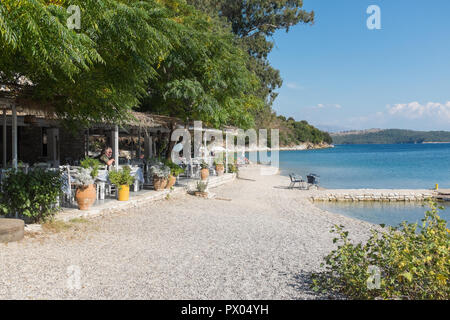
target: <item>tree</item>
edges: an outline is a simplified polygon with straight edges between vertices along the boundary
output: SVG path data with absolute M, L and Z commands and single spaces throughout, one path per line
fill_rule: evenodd
M 181 26 L 177 31 L 173 47 L 167 58 L 161 61 L 157 69 L 158 77 L 149 81 L 148 97 L 142 100 L 141 110 L 150 111 L 177 117 L 186 121 L 191 120 L 202 120 L 208 125 L 216 127 L 227 125 L 233 125 L 245 128 L 253 126 L 254 122 L 250 111 L 261 107 L 263 103 L 256 94 L 260 84 L 258 79 L 247 67 L 248 55 L 237 45 L 236 40 L 230 30 L 219 24 L 213 19 L 189 6 L 173 0 L 165 3 L 171 10 L 173 19 L 181 22 Z
M 138 98 L 146 93 L 148 79 L 157 76 L 156 65 L 169 54 L 171 46 L 171 32 L 177 28 L 177 22 L 170 19 L 167 9 L 154 1 L 120 0 L 67 0 L 55 1 L 33 0 L 1 0 L 0 5 L 0 46 L 2 53 L 0 60 L 0 81 L 2 85 L 17 86 L 20 79 L 27 79 L 32 98 L 44 104 L 48 102 L 60 116 L 77 124 L 87 123 L 91 121 L 119 121 L 127 118 L 130 109 L 138 104 Z M 82 22 L 80 30 L 70 30 L 67 26 L 67 19 L 70 15 L 65 9 L 70 5 L 77 5 L 81 10 Z
M 213 16 L 219 16 L 224 18 L 230 24 L 233 31 L 241 40 L 241 44 L 248 52 L 251 57 L 249 61 L 249 66 L 259 77 L 263 84 L 260 92 L 260 96 L 266 99 L 267 105 L 271 106 L 277 95 L 274 91 L 282 85 L 282 80 L 279 71 L 273 68 L 270 64 L 267 58 L 274 45 L 269 39 L 278 30 L 286 30 L 287 33 L 291 27 L 300 23 L 312 24 L 314 20 L 314 11 L 309 12 L 302 9 L 303 5 L 303 0 L 243 0 L 239 1 L 219 0 L 187 0 L 189 3 Z

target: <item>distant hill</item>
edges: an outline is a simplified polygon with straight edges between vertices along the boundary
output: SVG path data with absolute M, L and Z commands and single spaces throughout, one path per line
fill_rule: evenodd
M 384 130 L 380 129 L 369 129 L 371 130 L 353 131 L 348 131 L 330 134 L 334 144 L 393 144 L 416 143 L 439 142 L 450 142 L 450 131 L 428 131 L 430 132 L 396 129 L 388 129 Z

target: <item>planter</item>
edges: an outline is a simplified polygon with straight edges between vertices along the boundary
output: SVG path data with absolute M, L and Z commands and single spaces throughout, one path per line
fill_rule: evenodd
M 209 169 L 201 169 L 200 174 L 201 172 L 201 180 L 207 180 L 209 176 Z
M 79 207 L 80 210 L 89 210 L 89 209 L 94 203 L 96 199 L 96 190 L 93 184 L 86 187 L 81 187 L 77 188 L 75 198 Z
M 118 200 L 121 201 L 128 201 L 129 199 L 130 189 L 129 185 L 121 185 L 118 190 Z
M 170 175 L 167 181 L 166 189 L 170 189 L 171 188 L 175 185 L 177 178 L 175 176 L 171 175 Z
M 164 190 L 167 185 L 168 180 L 164 178 L 160 178 L 156 176 L 153 177 L 153 181 L 154 189 L 157 191 Z
M 222 176 L 224 173 L 225 169 L 223 164 L 217 164 L 215 167 L 215 169 L 217 173 L 218 176 Z
M 204 192 L 196 191 L 194 192 L 195 196 L 206 198 L 208 198 L 208 192 Z

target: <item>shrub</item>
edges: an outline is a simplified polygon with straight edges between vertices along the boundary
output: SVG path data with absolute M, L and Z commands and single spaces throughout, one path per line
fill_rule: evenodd
M 231 163 L 229 164 L 228 165 L 228 172 L 231 173 L 236 173 L 238 172 L 238 168 L 236 164 L 232 163 Z
M 75 180 L 74 183 L 76 186 L 84 188 L 94 184 L 94 179 L 92 175 L 92 169 L 90 168 L 80 168 L 74 175 Z
M 198 192 L 202 192 L 202 193 L 206 191 L 208 186 L 208 183 L 203 182 L 199 181 L 201 182 L 197 182 L 197 190 Z
M 51 218 L 59 209 L 56 205 L 58 199 L 62 192 L 62 181 L 60 172 L 46 171 L 40 169 L 36 169 L 27 173 L 20 171 L 13 171 L 8 173 L 2 185 L 3 191 L 0 195 L 0 213 L 7 216 L 14 216 L 16 212 L 22 217 L 26 217 L 32 222 L 44 222 Z
M 153 177 L 155 176 L 162 179 L 167 179 L 169 176 L 171 172 L 171 169 L 167 166 L 162 163 L 160 163 L 152 166 L 151 165 L 150 172 Z
M 98 175 L 99 168 L 101 164 L 99 160 L 92 158 L 87 157 L 80 162 L 80 166 L 85 169 L 91 169 L 91 177 L 95 179 Z
M 168 160 L 166 162 L 165 160 L 165 165 L 170 169 L 170 173 L 171 175 L 176 177 L 185 171 L 185 170 L 178 165 L 173 162 L 174 161 Z
M 109 179 L 111 183 L 119 187 L 125 185 L 129 186 L 129 185 L 133 184 L 135 179 L 134 178 L 130 173 L 132 169 L 128 166 L 124 166 L 121 170 L 116 170 L 110 171 L 109 175 Z
M 202 161 L 200 164 L 201 169 L 209 169 L 209 166 L 207 162 L 203 160 Z
M 445 220 L 439 217 L 436 204 L 430 202 L 431 209 L 427 211 L 421 224 L 408 224 L 404 221 L 399 228 L 389 227 L 386 231 L 372 230 L 372 235 L 365 244 L 351 244 L 348 233 L 342 226 L 335 226 L 331 231 L 339 236 L 332 241 L 339 244 L 337 249 L 332 251 L 325 259 L 326 271 L 313 275 L 313 289 L 325 292 L 345 294 L 348 298 L 361 299 L 450 299 L 449 277 L 450 269 L 450 237 Z M 367 284 L 373 282 L 368 266 L 374 266 L 380 271 L 380 279 L 379 286 L 374 288 Z

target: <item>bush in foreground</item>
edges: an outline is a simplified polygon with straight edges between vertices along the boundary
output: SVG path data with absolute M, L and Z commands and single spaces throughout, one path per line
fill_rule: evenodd
M 25 174 L 21 171 L 9 172 L 2 183 L 2 191 L 0 194 L 0 215 L 13 216 L 17 213 L 21 217 L 26 217 L 32 222 L 44 222 L 49 219 L 58 211 L 57 204 L 58 197 L 61 195 L 62 184 L 61 175 L 59 172 L 46 171 L 37 169 Z
M 450 236 L 446 221 L 440 217 L 435 203 L 430 203 L 430 210 L 426 212 L 421 224 L 410 224 L 403 222 L 399 228 L 390 227 L 386 230 L 371 230 L 372 234 L 365 244 L 354 244 L 350 241 L 348 232 L 344 230 L 343 226 L 336 226 L 330 231 L 338 236 L 332 241 L 338 244 L 338 248 L 325 257 L 325 272 L 313 274 L 313 290 L 325 293 L 342 294 L 351 299 L 450 299 L 450 293 L 449 277 L 450 271 Z

